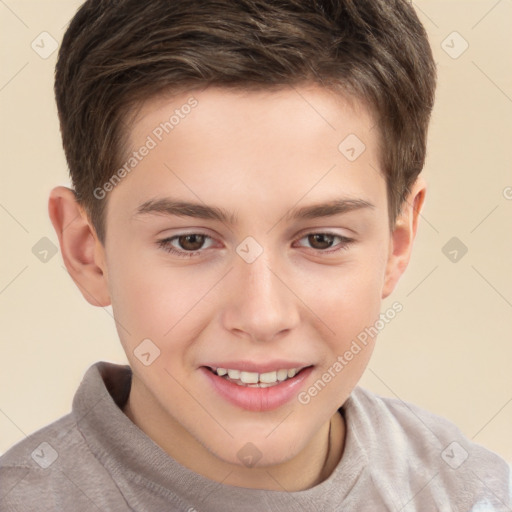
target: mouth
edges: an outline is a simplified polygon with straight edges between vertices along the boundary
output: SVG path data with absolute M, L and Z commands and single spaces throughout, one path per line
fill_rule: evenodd
M 223 400 L 243 410 L 257 412 L 271 411 L 291 402 L 293 398 L 298 396 L 299 391 L 313 371 L 314 365 L 283 368 L 269 369 L 267 365 L 264 372 L 256 372 L 238 368 L 226 368 L 218 366 L 203 366 L 199 368 L 211 389 Z M 236 366 L 249 366 L 241 364 Z
M 277 369 L 261 373 L 218 367 L 213 367 L 205 366 L 209 371 L 227 381 L 231 382 L 240 386 L 264 388 L 276 386 L 282 383 L 294 378 L 306 369 L 311 367 L 311 365 L 302 367 Z

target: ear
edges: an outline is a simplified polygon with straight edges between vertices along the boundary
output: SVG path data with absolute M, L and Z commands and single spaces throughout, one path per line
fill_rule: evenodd
M 111 302 L 108 287 L 104 249 L 96 234 L 96 232 L 83 208 L 78 204 L 73 190 L 60 186 L 53 189 L 50 194 L 48 208 L 50 218 L 59 240 L 60 247 L 64 262 L 68 272 L 86 300 L 91 304 L 97 306 L 108 306 Z
M 401 213 L 397 219 L 391 235 L 390 245 L 384 283 L 382 294 L 382 298 L 385 298 L 391 294 L 408 265 L 413 246 L 413 242 L 416 235 L 419 215 L 423 206 L 426 193 L 426 184 L 423 177 L 419 176 L 414 184 L 406 200 L 403 204 Z

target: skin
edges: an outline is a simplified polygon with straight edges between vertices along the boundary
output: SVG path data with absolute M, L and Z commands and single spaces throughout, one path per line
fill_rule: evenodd
M 89 219 L 67 187 L 55 187 L 49 199 L 49 213 L 59 239 L 63 259 L 71 276 L 89 303 L 100 306 L 112 305 L 119 336 L 134 374 L 131 392 L 124 413 L 176 461 L 211 480 L 241 487 L 293 491 L 307 489 L 327 479 L 342 457 L 346 432 L 343 417 L 337 412 L 358 382 L 370 359 L 375 338 L 358 354 L 306 405 L 295 398 L 275 411 L 249 412 L 224 401 L 208 384 L 199 368 L 210 361 L 286 359 L 314 365 L 314 371 L 296 393 L 307 390 L 349 347 L 358 334 L 379 319 L 381 300 L 390 294 L 408 264 L 426 189 L 421 177 L 415 183 L 395 225 L 390 230 L 385 178 L 379 171 L 378 135 L 373 118 L 359 101 L 349 102 L 315 85 L 271 91 L 241 93 L 212 87 L 171 97 L 154 98 L 144 103 L 133 123 L 129 138 L 132 149 L 139 148 L 156 127 L 193 95 L 199 103 L 107 196 L 106 239 L 102 246 Z M 239 217 L 233 226 L 216 220 L 154 214 L 134 215 L 139 205 L 149 200 L 166 196 L 223 208 Z M 342 197 L 362 199 L 374 205 L 330 217 L 293 221 L 284 217 L 294 208 Z M 357 134 L 367 149 L 352 163 L 337 148 L 348 134 Z M 167 253 L 157 241 L 181 234 L 199 233 L 211 238 L 177 239 L 171 245 L 178 251 L 201 251 L 190 259 Z M 142 365 L 133 351 L 147 337 L 160 349 L 160 356 L 149 366 Z M 253 263 L 247 263 L 235 250 L 248 235 L 254 238 L 264 251 Z M 254 467 L 246 467 L 236 454 L 249 441 L 261 452 L 261 458 Z M 324 253 L 342 246 L 342 238 L 313 239 L 307 234 L 324 232 L 354 240 L 338 252 Z M 332 446 L 328 453 L 328 431 L 332 427 Z

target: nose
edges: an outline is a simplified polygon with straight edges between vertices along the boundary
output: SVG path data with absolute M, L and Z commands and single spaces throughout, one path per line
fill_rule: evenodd
M 244 336 L 257 341 L 270 341 L 279 335 L 292 330 L 298 325 L 300 318 L 300 300 L 294 292 L 293 284 L 289 282 L 291 273 L 286 272 L 284 259 L 275 256 L 270 257 L 266 250 L 259 257 L 250 263 L 241 258 L 236 257 L 234 268 L 229 277 L 231 293 L 223 315 L 224 327 L 240 336 Z

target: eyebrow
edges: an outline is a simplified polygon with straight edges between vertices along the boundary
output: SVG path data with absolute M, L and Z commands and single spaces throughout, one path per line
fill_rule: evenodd
M 236 225 L 238 220 L 236 214 L 219 207 L 210 206 L 202 204 L 189 202 L 166 197 L 167 198 L 153 199 L 146 201 L 139 206 L 134 213 L 134 217 L 148 214 L 167 215 L 171 216 L 188 217 L 211 220 L 216 220 L 229 225 Z M 371 209 L 375 206 L 364 199 L 342 198 L 329 201 L 292 209 L 284 217 L 287 221 L 304 219 L 302 220 L 312 219 L 344 214 L 355 210 L 366 209 Z

